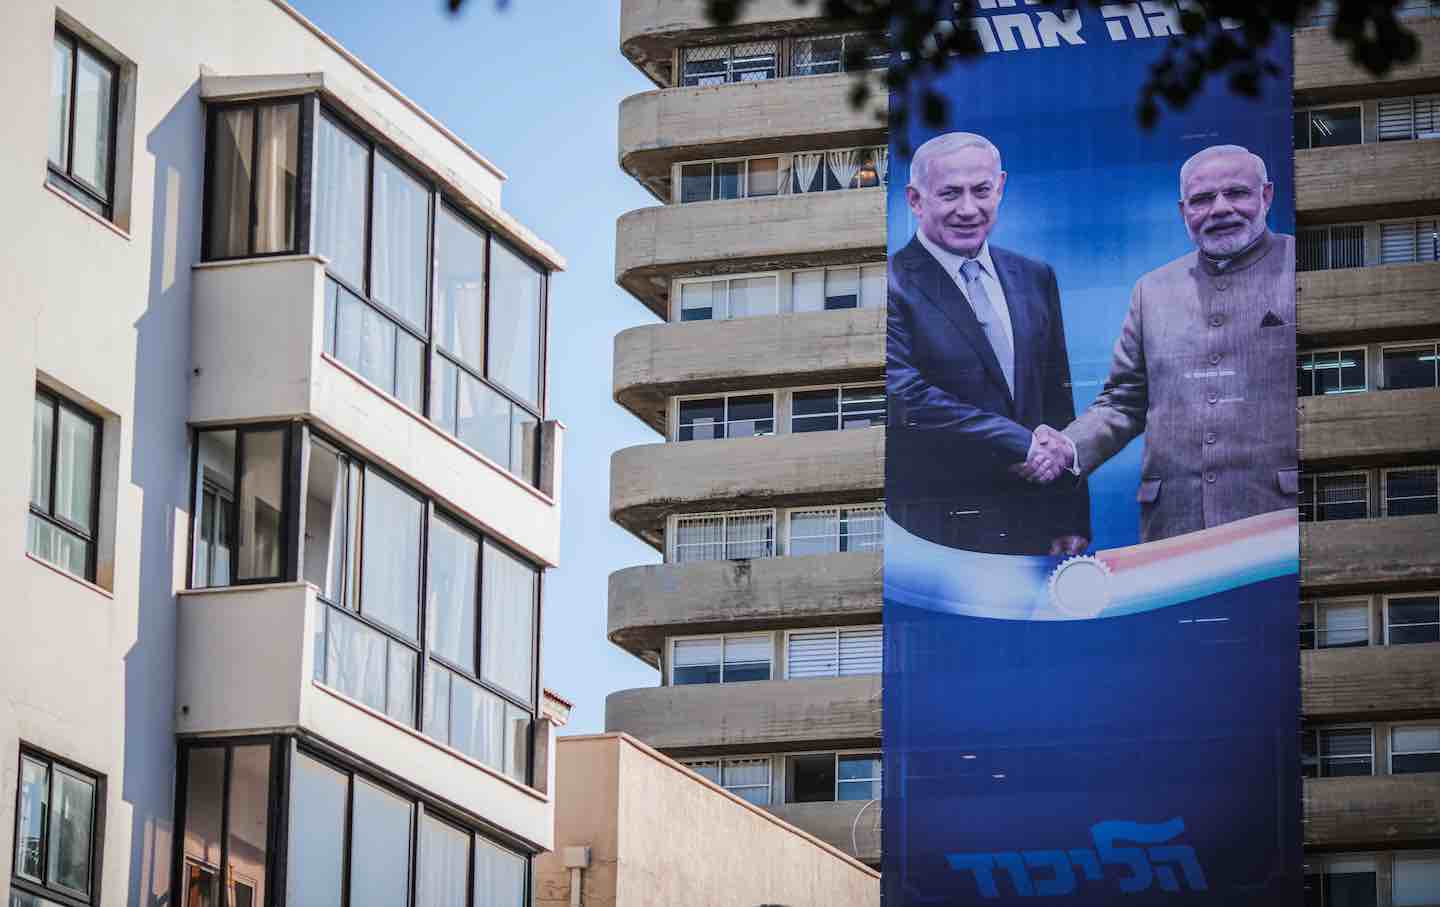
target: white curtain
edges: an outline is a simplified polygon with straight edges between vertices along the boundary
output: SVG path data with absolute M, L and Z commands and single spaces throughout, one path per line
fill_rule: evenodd
M 429 200 L 426 188 L 382 156 L 377 155 L 375 165 L 375 196 L 374 205 L 372 281 L 371 295 L 418 327 L 425 325 Z
M 522 700 L 529 701 L 533 694 L 533 656 L 536 572 L 533 568 L 486 541 L 481 572 L 482 596 L 481 661 L 482 677 Z
M 840 188 L 850 188 L 864 160 L 865 151 L 857 150 L 830 151 L 826 155 L 826 161 L 837 180 Z
M 281 252 L 294 248 L 295 209 L 298 165 L 298 136 L 299 106 L 295 104 L 278 104 L 259 108 L 259 157 L 257 163 L 256 209 L 257 213 L 255 253 Z
M 466 907 L 470 854 L 470 836 L 462 831 L 427 815 L 422 820 L 419 846 L 417 907 Z
M 330 269 L 357 287 L 363 286 L 365 253 L 364 240 L 366 209 L 368 202 L 368 150 L 348 136 L 341 128 L 322 115 L 316 129 L 315 230 L 315 250 L 330 259 Z
M 884 146 L 878 146 L 872 149 L 877 174 L 879 178 L 881 185 L 884 185 L 888 171 L 888 148 Z
M 802 153 L 794 155 L 794 169 L 798 179 L 799 192 L 807 192 L 824 159 L 824 153 L 817 152 L 815 153 Z

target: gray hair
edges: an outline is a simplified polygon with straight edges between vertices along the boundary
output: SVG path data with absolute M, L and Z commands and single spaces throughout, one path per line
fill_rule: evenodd
M 997 178 L 1002 169 L 1000 152 L 992 142 L 981 135 L 963 132 L 951 132 L 931 138 L 919 146 L 912 156 L 908 185 L 920 191 L 924 191 L 930 163 L 933 158 L 956 152 L 964 148 L 975 147 L 986 151 L 993 157 Z
M 1269 183 L 1267 167 L 1263 159 L 1242 146 L 1231 144 L 1223 144 L 1208 147 L 1194 154 L 1181 166 L 1179 179 L 1180 187 L 1180 199 L 1184 201 L 1186 183 L 1191 172 L 1197 166 L 1210 158 L 1222 155 L 1235 154 L 1245 155 L 1255 167 L 1262 186 Z

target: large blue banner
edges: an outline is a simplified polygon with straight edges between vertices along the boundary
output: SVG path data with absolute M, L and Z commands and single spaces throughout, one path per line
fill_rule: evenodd
M 1230 95 L 1222 81 L 1147 132 L 1136 124 L 1138 88 L 1178 25 L 1173 7 L 1150 2 L 1065 11 L 984 0 L 974 26 L 987 53 L 931 83 L 948 99 L 948 122 L 892 134 L 889 173 L 888 433 L 886 466 L 883 887 L 887 905 L 1299 905 L 1301 896 L 1294 230 L 1289 39 L 1276 40 L 1269 56 L 1281 75 L 1265 81 L 1259 99 Z

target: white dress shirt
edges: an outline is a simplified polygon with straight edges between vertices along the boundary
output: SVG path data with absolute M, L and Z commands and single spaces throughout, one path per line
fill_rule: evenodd
M 984 287 L 991 303 L 999 313 L 1001 325 L 1014 350 L 1015 346 L 1014 333 L 1007 301 L 992 260 L 987 239 L 974 259 L 980 266 L 979 280 Z M 949 251 L 933 243 L 919 230 L 916 235 L 923 246 L 937 261 L 954 282 L 973 309 L 973 303 L 965 292 L 965 282 L 960 269 L 967 258 Z

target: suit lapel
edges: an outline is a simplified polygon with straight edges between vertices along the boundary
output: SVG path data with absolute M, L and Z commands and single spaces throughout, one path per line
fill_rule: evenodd
M 1009 389 L 994 350 L 974 314 L 973 310 L 954 281 L 917 239 L 913 239 L 901 253 L 906 259 L 906 266 L 922 296 L 948 320 L 952 323 L 967 341 L 993 381 L 1008 394 Z
M 1031 309 L 1033 294 L 1024 292 L 1023 279 L 1010 256 L 992 246 L 991 255 L 1010 315 L 1014 350 L 1014 386 L 1012 396 L 1017 414 L 1022 414 L 1030 396 L 1027 364 L 1035 362 L 1033 345 L 1035 340 L 1034 313 Z

